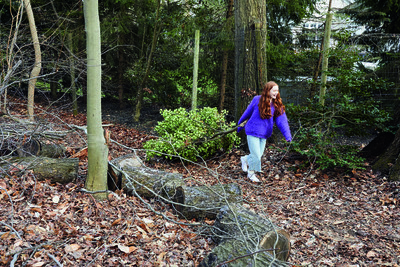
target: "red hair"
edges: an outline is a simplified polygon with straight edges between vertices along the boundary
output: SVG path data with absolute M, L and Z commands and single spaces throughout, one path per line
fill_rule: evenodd
M 274 117 L 277 117 L 281 115 L 285 112 L 285 107 L 282 102 L 282 100 L 279 92 L 274 100 L 270 97 L 270 93 L 271 89 L 275 86 L 279 86 L 273 81 L 268 81 L 264 86 L 259 103 L 259 112 L 262 119 L 268 119 L 272 117 L 270 104 L 272 99 L 272 102 L 275 109 L 274 113 Z

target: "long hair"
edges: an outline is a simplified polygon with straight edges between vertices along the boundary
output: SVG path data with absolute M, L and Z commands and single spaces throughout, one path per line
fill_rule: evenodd
M 270 93 L 271 89 L 275 86 L 279 86 L 273 81 L 268 81 L 264 86 L 259 103 L 259 112 L 262 119 L 268 119 L 272 117 L 270 104 L 272 99 L 272 102 L 275 109 L 274 113 L 274 117 L 277 117 L 281 115 L 285 112 L 285 107 L 282 102 L 282 100 L 279 92 L 274 100 L 270 97 Z

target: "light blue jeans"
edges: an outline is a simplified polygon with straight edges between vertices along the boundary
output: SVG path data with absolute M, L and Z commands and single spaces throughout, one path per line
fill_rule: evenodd
M 256 137 L 248 135 L 247 134 L 248 149 L 249 147 L 250 154 L 246 156 L 246 160 L 248 164 L 249 168 L 247 169 L 250 171 L 261 172 L 261 158 L 264 152 L 266 144 L 266 139 Z

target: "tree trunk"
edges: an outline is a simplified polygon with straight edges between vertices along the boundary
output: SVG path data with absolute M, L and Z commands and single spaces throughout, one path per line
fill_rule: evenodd
M 282 261 L 287 261 L 290 250 L 290 244 L 289 235 L 285 230 L 277 228 L 270 220 L 241 205 L 226 205 L 220 211 L 215 221 L 213 229 L 213 240 L 218 244 L 204 260 L 200 266 L 215 266 L 224 262 L 229 261 L 230 266 L 266 266 L 271 263 L 274 262 L 271 266 L 289 266 Z
M 31 121 L 35 120 L 34 119 L 34 94 L 37 77 L 41 70 L 41 54 L 40 45 L 37 33 L 34 17 L 31 5 L 30 0 L 24 0 L 26 10 L 30 28 L 35 54 L 35 63 L 30 75 L 29 83 L 28 88 L 28 98 L 27 113 Z
M 90 191 L 105 191 L 107 188 L 107 165 L 108 148 L 103 133 L 101 113 L 101 58 L 100 35 L 100 27 L 98 9 L 98 0 L 84 0 L 84 12 L 87 40 L 87 111 L 88 167 L 88 173 L 85 185 L 86 189 Z M 98 199 L 105 199 L 107 195 L 105 192 L 93 194 Z
M 224 108 L 225 97 L 226 87 L 227 70 L 228 64 L 228 60 L 229 50 L 226 48 L 223 49 L 222 66 L 221 78 L 220 91 L 220 95 L 219 112 L 221 112 Z M 234 0 L 229 0 L 228 5 L 228 9 L 227 13 L 226 18 L 228 22 L 233 15 L 233 10 Z
M 158 3 L 156 15 L 156 20 L 154 28 L 153 35 L 152 43 L 150 53 L 147 60 L 145 73 L 141 83 L 138 89 L 138 91 L 136 99 L 136 106 L 134 111 L 133 118 L 134 122 L 138 122 L 140 117 L 143 99 L 143 90 L 148 78 L 149 73 L 151 64 L 152 58 L 158 38 L 159 35 L 161 30 L 161 26 L 159 20 L 159 15 L 161 3 L 161 0 L 158 0 Z
M 16 165 L 20 169 L 29 170 L 33 170 L 35 176 L 40 180 L 44 180 L 48 179 L 54 182 L 65 184 L 76 180 L 78 175 L 79 159 L 75 158 L 64 158 L 58 159 L 43 157 L 24 157 L 20 158 L 14 158 L 10 159 L 7 163 L 1 163 L 2 169 L 6 167 L 11 168 L 15 168 Z
M 70 79 L 71 81 L 70 85 L 72 100 L 72 108 L 73 114 L 74 116 L 78 115 L 78 111 L 77 94 L 75 80 L 75 67 L 74 50 L 73 33 L 69 31 L 68 36 L 68 44 L 70 52 L 71 53 L 69 62 L 70 66 Z
M 21 0 L 18 10 L 17 14 L 15 16 L 15 27 L 13 31 L 14 24 L 11 25 L 10 33 L 9 38 L 11 39 L 11 43 L 7 47 L 5 55 L 7 59 L 7 74 L 3 77 L 0 78 L 0 83 L 2 86 L 0 89 L 0 104 L 1 108 L 0 109 L 2 113 L 7 114 L 7 94 L 8 90 L 6 84 L 7 86 L 8 81 L 12 76 L 13 73 L 18 67 L 21 64 L 22 60 L 19 60 L 13 67 L 14 51 L 14 47 L 17 40 L 18 35 L 18 31 L 21 24 L 24 3 Z M 3 102 L 1 102 L 1 96 L 3 96 Z M 1 81 L 1 78 L 3 78 L 3 81 Z
M 240 97 L 243 89 L 249 89 L 259 94 L 263 86 L 267 81 L 266 48 L 267 36 L 266 7 L 265 1 L 257 0 L 253 0 L 245 1 L 235 0 L 235 50 L 235 118 L 237 121 L 243 111 L 243 107 L 247 106 L 248 102 L 242 105 Z
M 119 107 L 122 111 L 125 107 L 124 96 L 124 80 L 125 62 L 123 50 L 123 46 L 121 44 L 118 48 L 118 93 Z M 118 41 L 121 43 L 123 42 L 120 40 L 121 36 L 120 38 L 121 32 L 118 37 Z
M 194 55 L 193 74 L 192 96 L 192 101 L 191 108 L 192 110 L 196 110 L 197 108 L 197 100 L 198 88 L 197 90 L 198 84 L 197 85 L 198 79 L 198 68 L 199 54 L 200 34 L 200 30 L 195 30 L 195 40 Z
M 326 15 L 325 32 L 324 36 L 323 55 L 322 62 L 321 83 L 319 101 L 320 105 L 324 106 L 325 105 L 326 85 L 327 80 L 328 62 L 330 46 L 331 24 L 332 26 L 332 15 L 331 11 L 330 13 L 332 0 L 329 1 L 328 14 Z
M 381 172 L 382 174 L 389 175 L 390 180 L 400 180 L 400 162 L 399 158 L 400 154 L 400 127 L 396 133 L 393 141 L 388 147 L 384 153 L 378 157 L 377 161 L 373 164 L 372 169 L 377 172 Z

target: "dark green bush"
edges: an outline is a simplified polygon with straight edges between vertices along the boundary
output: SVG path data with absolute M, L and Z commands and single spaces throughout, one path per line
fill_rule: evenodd
M 183 108 L 179 108 L 174 110 L 160 110 L 164 120 L 158 123 L 154 130 L 159 134 L 159 138 L 145 142 L 144 147 L 147 151 L 147 158 L 151 158 L 155 156 L 163 156 L 170 159 L 175 156 L 180 156 L 188 160 L 194 161 L 199 157 L 206 159 L 214 155 L 218 151 L 231 149 L 235 143 L 239 144 L 239 138 L 235 131 L 216 139 L 210 140 L 211 137 L 220 132 L 225 131 L 235 126 L 235 123 L 228 124 L 225 120 L 226 112 L 218 113 L 216 108 L 207 107 L 194 111 L 187 111 Z
M 288 116 L 295 125 L 295 137 L 292 142 L 291 149 L 309 158 L 310 162 L 315 163 L 316 167 L 323 169 L 331 167 L 345 167 L 351 169 L 362 168 L 364 159 L 358 156 L 359 148 L 346 144 L 340 143 L 340 137 L 347 137 L 364 135 L 374 129 L 387 130 L 385 123 L 390 120 L 389 114 L 384 110 L 379 108 L 379 103 L 371 97 L 366 97 L 362 100 L 358 100 L 347 94 L 342 95 L 340 91 L 331 89 L 327 97 L 326 105 L 322 106 L 318 103 L 318 99 L 301 106 L 286 105 Z

